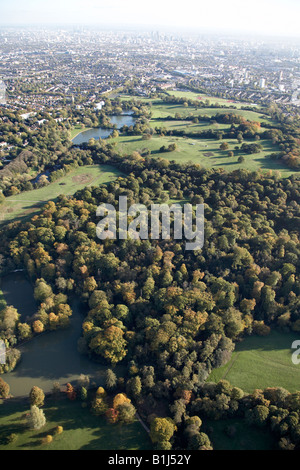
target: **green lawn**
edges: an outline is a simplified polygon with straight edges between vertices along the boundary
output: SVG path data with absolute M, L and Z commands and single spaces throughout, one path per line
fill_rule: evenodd
M 181 163 L 191 162 L 199 164 L 205 168 L 223 168 L 228 171 L 243 169 L 251 171 L 266 171 L 277 172 L 280 177 L 288 177 L 295 173 L 281 162 L 272 159 L 268 156 L 273 153 L 279 153 L 280 149 L 269 141 L 265 140 L 260 141 L 264 149 L 258 154 L 246 155 L 234 148 L 239 145 L 236 139 L 227 140 L 230 148 L 226 151 L 220 151 L 221 140 L 165 136 L 154 135 L 150 141 L 143 140 L 141 136 L 120 136 L 116 139 L 110 141 L 117 144 L 116 150 L 125 156 L 135 151 L 142 153 L 149 148 L 153 157 L 161 157 Z M 205 121 L 194 123 L 190 121 L 168 120 L 168 116 L 174 116 L 177 112 L 184 118 L 191 116 L 212 116 L 218 113 L 236 113 L 251 121 L 258 121 L 262 123 L 261 131 L 265 130 L 263 126 L 264 122 L 273 123 L 270 118 L 259 110 L 245 111 L 241 109 L 223 108 L 203 108 L 197 109 L 180 105 L 165 104 L 160 98 L 153 99 L 142 97 L 121 94 L 117 96 L 122 100 L 137 100 L 151 106 L 152 116 L 149 125 L 153 128 L 158 127 L 170 130 L 183 130 L 190 133 L 211 129 L 228 130 L 230 125 L 217 123 L 211 124 Z M 176 143 L 178 147 L 177 151 L 160 153 L 160 148 L 164 146 L 168 147 L 169 143 Z M 196 92 L 174 92 L 176 96 L 186 96 L 192 98 L 199 96 Z M 231 101 L 214 98 L 215 102 L 228 106 L 232 105 Z M 245 161 L 241 163 L 237 162 L 240 156 L 244 157 Z M 228 151 L 234 151 L 233 157 L 228 157 Z M 202 94 L 200 98 L 211 99 L 213 98 Z M 239 108 L 242 106 L 242 102 L 233 104 Z M 80 131 L 79 125 L 76 130 Z M 159 120 L 162 118 L 167 120 Z
M 169 90 L 168 93 L 169 95 L 181 98 L 185 98 L 197 101 L 204 101 L 209 100 L 211 105 L 212 104 L 219 104 L 222 106 L 228 106 L 226 107 L 233 106 L 239 108 L 243 106 L 246 106 L 246 103 L 244 103 L 232 100 L 225 99 L 208 95 L 202 93 L 198 93 L 190 91 L 184 90 L 186 91 L 177 91 Z M 250 106 L 254 106 L 252 105 L 250 104 Z
M 124 155 L 131 154 L 134 150 L 143 153 L 146 149 L 150 150 L 153 157 L 161 157 L 181 163 L 191 162 L 199 164 L 205 168 L 223 168 L 228 171 L 243 169 L 251 171 L 268 171 L 275 172 L 282 177 L 288 177 L 295 173 L 278 160 L 274 160 L 269 157 L 270 153 L 280 153 L 279 147 L 266 140 L 259 141 L 263 146 L 263 150 L 256 154 L 248 155 L 234 149 L 238 144 L 237 140 L 227 140 L 230 148 L 226 151 L 220 151 L 221 140 L 189 138 L 176 136 L 162 136 L 154 135 L 151 140 L 147 141 L 138 136 L 122 136 L 113 140 L 117 145 L 117 150 Z M 261 132 L 265 131 L 264 123 L 275 123 L 258 108 L 253 107 L 253 111 L 246 111 L 241 109 L 242 103 L 232 103 L 228 100 L 215 98 L 192 92 L 170 91 L 169 94 L 196 99 L 200 95 L 204 100 L 209 99 L 211 103 L 219 103 L 227 108 L 205 108 L 185 107 L 180 104 L 176 105 L 164 103 L 160 98 L 149 98 L 120 94 L 119 99 L 124 100 L 135 99 L 151 106 L 152 117 L 149 124 L 153 128 L 165 128 L 169 130 L 183 130 L 191 133 L 211 129 L 228 130 L 230 125 L 217 123 L 211 124 L 205 121 L 197 123 L 185 120 L 167 120 L 169 116 L 175 117 L 176 112 L 180 114 L 183 119 L 192 116 L 206 116 L 210 117 L 218 113 L 234 113 L 242 116 L 249 121 L 261 121 Z M 160 153 L 159 148 L 175 142 L 179 148 L 174 152 Z M 234 151 L 234 156 L 228 158 L 228 151 Z M 240 156 L 244 157 L 245 161 L 241 163 L 237 162 Z M 234 109 L 227 107 L 233 105 L 240 109 Z
M 239 101 L 229 100 L 225 98 L 214 97 L 203 93 L 198 93 L 190 91 L 180 91 L 168 90 L 167 93 L 170 96 L 174 96 L 178 98 L 185 98 L 196 101 L 204 101 L 209 100 L 210 104 L 224 106 L 228 107 L 232 106 L 239 109 L 244 106 L 253 106 L 254 109 L 260 109 L 254 105 L 240 102 Z M 150 98 L 139 96 L 134 96 L 122 93 L 118 97 L 122 101 L 126 101 L 134 99 L 138 101 L 141 101 L 146 103 L 150 101 L 157 101 L 157 99 Z
M 175 116 L 176 113 L 180 113 L 181 117 L 194 116 L 207 116 L 211 117 L 217 114 L 234 114 L 243 116 L 247 120 L 251 121 L 272 123 L 272 120 L 267 116 L 259 112 L 251 111 L 247 111 L 239 109 L 223 108 L 207 108 L 183 107 L 183 105 L 177 104 L 169 104 L 156 101 L 153 101 L 152 108 L 152 117 L 155 119 L 160 117 L 165 118 L 169 116 Z
M 150 124 L 153 129 L 157 127 L 161 128 L 165 128 L 168 130 L 176 130 L 180 131 L 183 130 L 186 132 L 196 132 L 206 130 L 229 130 L 231 125 L 225 124 L 218 124 L 220 123 L 211 124 L 204 121 L 200 122 L 196 124 L 191 121 L 183 121 L 177 120 L 179 121 L 168 120 L 164 121 L 157 119 L 151 119 Z
M 231 124 L 212 123 L 205 121 L 200 121 L 197 123 L 193 123 L 192 121 L 184 120 L 161 120 L 158 118 L 150 120 L 150 126 L 155 129 L 156 127 L 161 128 L 165 128 L 168 130 L 184 131 L 188 133 L 192 133 L 211 130 L 218 131 L 216 130 L 225 131 L 230 131 Z M 262 126 L 258 131 L 260 133 L 265 132 L 266 128 Z
M 187 92 L 169 91 L 169 95 L 174 95 L 178 97 L 185 97 L 195 100 L 199 97 L 203 98 L 202 101 L 209 100 L 211 104 L 215 105 L 219 103 L 222 106 L 226 106 L 226 108 L 196 108 L 192 106 L 186 108 L 181 104 L 171 104 L 165 103 L 159 98 L 151 98 L 127 95 L 125 94 L 120 94 L 119 97 L 121 101 L 135 100 L 151 106 L 152 114 L 152 119 L 163 118 L 170 116 L 174 116 L 178 112 L 183 118 L 190 115 L 199 116 L 203 116 L 205 115 L 210 117 L 218 113 L 223 114 L 233 113 L 238 115 L 242 115 L 245 119 L 252 121 L 265 122 L 274 124 L 270 117 L 264 114 L 259 108 L 253 107 L 253 111 L 247 111 L 239 108 L 246 105 L 240 102 L 232 102 L 226 99 L 216 98 L 202 94 L 198 94 L 193 92 Z
M 271 433 L 268 429 L 246 425 L 244 420 L 240 419 L 222 419 L 216 421 L 204 420 L 203 431 L 207 433 L 209 436 L 213 445 L 214 450 L 274 450 L 278 449 L 275 437 Z M 235 430 L 234 435 L 230 437 L 225 431 L 228 426 L 233 427 Z
M 125 425 L 109 425 L 105 418 L 92 415 L 87 407 L 83 409 L 79 401 L 71 402 L 66 399 L 55 401 L 48 399 L 43 409 L 47 420 L 45 427 L 38 431 L 33 431 L 29 429 L 26 422 L 25 415 L 29 410 L 29 406 L 25 402 L 7 401 L 0 406 L 0 450 L 122 450 L 144 450 L 151 449 L 151 442 L 147 433 L 138 421 Z M 53 430 L 58 425 L 63 426 L 64 430 L 62 434 L 54 437 L 52 443 L 47 445 L 41 445 L 40 439 L 48 434 L 53 435 Z M 17 442 L 6 445 L 6 437 L 12 433 L 18 434 Z
M 135 96 L 124 93 L 121 93 L 116 97 L 122 101 L 128 101 L 132 100 L 144 102 L 144 103 L 148 104 L 154 100 L 146 97 L 139 96 Z
M 294 365 L 292 362 L 292 352 L 291 345 L 294 340 L 299 340 L 299 336 L 295 333 L 283 333 L 276 331 L 272 331 L 270 335 L 265 337 L 251 336 L 238 343 L 230 361 L 226 365 L 212 371 L 207 380 L 209 382 L 217 382 L 221 379 L 226 379 L 233 385 L 242 388 L 245 392 L 250 393 L 256 388 L 263 389 L 267 387 L 282 387 L 292 392 L 300 390 L 300 365 Z
M 151 140 L 145 141 L 139 136 L 121 136 L 111 141 L 117 143 L 117 148 L 123 155 L 130 154 L 134 151 L 142 152 L 149 147 L 153 157 L 160 157 L 182 163 L 189 161 L 199 164 L 206 168 L 220 168 L 222 167 L 228 171 L 239 169 L 246 169 L 252 171 L 261 170 L 266 171 L 270 170 L 279 171 L 282 177 L 287 177 L 294 173 L 279 162 L 265 156 L 280 150 L 275 146 L 273 146 L 271 142 L 262 140 L 259 142 L 263 145 L 263 149 L 260 153 L 249 155 L 235 151 L 234 148 L 237 144 L 237 140 L 227 140 L 229 145 L 229 149 L 225 151 L 220 150 L 220 145 L 223 141 L 210 139 L 197 139 L 167 136 L 163 137 L 154 135 Z M 177 143 L 178 149 L 173 152 L 165 152 L 161 153 L 159 150 L 163 145 L 167 146 L 172 143 Z M 238 163 L 238 157 L 242 155 L 246 160 L 242 163 Z M 234 157 L 228 157 L 228 151 L 234 151 Z
M 69 173 L 62 178 L 44 187 L 30 191 L 23 192 L 20 194 L 6 198 L 5 203 L 0 206 L 0 221 L 9 221 L 30 216 L 37 212 L 42 205 L 50 200 L 55 200 L 59 194 L 72 195 L 78 190 L 88 186 L 97 185 L 112 181 L 121 174 L 118 170 L 111 166 L 107 165 L 88 165 L 80 167 Z

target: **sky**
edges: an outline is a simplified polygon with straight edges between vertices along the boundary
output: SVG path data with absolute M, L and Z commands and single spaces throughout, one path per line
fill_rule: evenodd
M 144 26 L 173 29 L 191 29 L 199 32 L 214 31 L 224 32 L 262 34 L 275 36 L 300 37 L 299 19 L 300 15 L 300 0 L 252 0 L 248 3 L 242 0 L 154 0 L 147 1 L 137 0 L 0 0 L 0 25 L 54 24 L 52 25 L 72 24 L 117 26 L 119 27 Z

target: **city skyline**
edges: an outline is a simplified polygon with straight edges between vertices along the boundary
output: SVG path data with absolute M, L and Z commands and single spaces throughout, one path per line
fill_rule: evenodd
M 300 37 L 298 22 L 300 11 L 300 3 L 296 0 L 253 0 L 250 7 L 246 7 L 237 0 L 230 0 L 224 2 L 217 0 L 212 4 L 190 0 L 186 1 L 183 8 L 181 3 L 166 0 L 162 3 L 158 0 L 152 0 L 151 5 L 143 5 L 137 0 L 129 0 L 125 2 L 117 0 L 112 4 L 104 1 L 88 0 L 54 0 L 49 4 L 36 0 L 28 0 L 25 5 L 22 0 L 11 0 L 8 4 L 5 0 L 0 0 L 1 14 L 0 25 L 14 26 L 35 25 L 70 25 L 75 24 L 112 27 L 111 26 L 140 28 L 145 27 L 176 29 L 188 29 L 200 32 L 223 32 L 237 34 L 247 34 L 273 36 Z

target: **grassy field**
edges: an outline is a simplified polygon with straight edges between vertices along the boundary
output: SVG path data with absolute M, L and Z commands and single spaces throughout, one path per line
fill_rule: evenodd
M 220 123 L 211 124 L 204 121 L 200 122 L 196 124 L 190 121 L 183 121 L 177 120 L 179 121 L 170 120 L 162 121 L 158 119 L 151 119 L 150 124 L 152 128 L 165 128 L 168 130 L 183 130 L 186 132 L 194 132 L 206 130 L 229 130 L 231 125 L 225 124 L 218 124 Z
M 165 118 L 169 116 L 175 116 L 176 113 L 179 113 L 182 117 L 186 117 L 192 115 L 196 117 L 203 116 L 207 116 L 211 117 L 217 114 L 234 114 L 243 116 L 246 120 L 260 122 L 263 124 L 264 122 L 268 123 L 272 123 L 272 120 L 267 116 L 259 112 L 251 111 L 247 111 L 239 109 L 223 108 L 200 108 L 188 107 L 186 108 L 181 105 L 173 104 L 165 104 L 161 102 L 153 102 L 152 109 L 152 117 L 155 119 L 161 117 Z
M 239 109 L 244 106 L 247 106 L 247 104 L 242 102 L 215 97 L 206 94 L 193 92 L 188 90 L 182 91 L 168 90 L 167 93 L 170 96 L 174 96 L 177 98 L 185 98 L 196 101 L 204 101 L 209 100 L 210 104 L 224 106 L 228 107 L 232 106 Z M 134 96 L 122 93 L 117 97 L 124 101 L 134 99 L 144 102 L 155 101 L 155 99 L 151 99 L 146 97 L 138 96 Z M 248 103 L 248 106 L 253 106 L 254 109 L 257 106 Z
M 224 366 L 213 371 L 206 381 L 213 382 L 217 382 L 221 379 L 226 379 L 235 386 L 242 388 L 245 392 L 250 393 L 257 388 L 263 389 L 267 387 L 282 387 L 292 392 L 300 390 L 300 366 L 292 363 L 291 357 L 292 351 L 291 346 L 293 341 L 299 339 L 299 335 L 295 333 L 283 333 L 276 331 L 272 331 L 270 335 L 266 337 L 250 336 L 237 345 L 230 361 Z
M 43 204 L 50 200 L 55 200 L 59 194 L 72 195 L 78 190 L 88 186 L 97 185 L 112 181 L 122 174 L 116 169 L 108 165 L 88 165 L 83 167 L 79 167 L 62 178 L 44 187 L 30 191 L 27 191 L 17 195 L 6 198 L 5 203 L 0 206 L 0 223 L 30 216 L 37 212 Z
M 198 93 L 186 90 L 181 91 L 183 90 L 177 91 L 171 90 L 167 92 L 169 95 L 181 98 L 185 98 L 197 101 L 204 101 L 209 100 L 211 105 L 212 104 L 219 104 L 222 106 L 228 106 L 226 107 L 233 106 L 239 108 L 243 106 L 247 106 L 247 104 L 245 103 L 240 102 L 232 100 L 225 99 L 208 95 L 202 93 Z M 256 107 L 254 105 L 250 104 L 250 106 Z
M 48 400 L 43 408 L 47 421 L 45 427 L 38 431 L 33 431 L 28 428 L 25 417 L 29 410 L 29 406 L 25 402 L 7 401 L 0 406 L 0 425 L 1 429 L 0 444 L 0 450 L 119 450 L 123 449 L 130 450 L 144 450 L 151 449 L 151 442 L 147 433 L 138 421 L 125 425 L 111 425 L 102 417 L 97 417 L 91 414 L 88 408 L 83 409 L 78 401 L 72 402 L 66 400 L 52 401 Z M 47 445 L 41 445 L 40 440 L 48 434 L 53 435 L 53 430 L 58 425 L 63 426 L 64 430 L 62 434 L 54 437 L 53 442 Z M 10 444 L 5 444 L 6 437 L 12 433 L 18 434 L 17 442 Z
M 154 100 L 146 97 L 139 96 L 135 96 L 124 93 L 121 93 L 116 97 L 122 101 L 127 101 L 134 100 L 143 102 L 148 103 L 153 101 Z
M 278 449 L 276 440 L 269 431 L 265 428 L 260 429 L 260 428 L 247 425 L 246 427 L 244 420 L 240 419 L 224 419 L 216 421 L 205 420 L 202 430 L 208 433 L 209 436 L 213 445 L 214 450 L 274 450 Z M 235 431 L 234 436 L 228 436 L 225 429 L 229 426 L 234 427 Z
M 237 139 L 227 141 L 229 145 L 229 149 L 225 151 L 220 151 L 221 140 L 192 138 L 171 136 L 160 136 L 155 134 L 151 140 L 144 141 L 140 136 L 122 136 L 113 140 L 117 145 L 117 150 L 125 156 L 135 151 L 142 153 L 148 148 L 151 152 L 152 157 L 161 157 L 181 163 L 191 162 L 199 164 L 206 168 L 223 168 L 228 171 L 243 169 L 251 171 L 268 171 L 275 172 L 282 177 L 288 177 L 295 173 L 278 160 L 270 159 L 269 154 L 281 152 L 279 147 L 266 140 L 260 140 L 264 150 L 257 154 L 247 155 L 234 148 L 238 145 Z M 179 104 L 175 105 L 165 103 L 159 99 L 152 99 L 145 97 L 132 96 L 120 93 L 119 98 L 123 100 L 135 99 L 151 106 L 152 116 L 150 123 L 151 128 L 165 128 L 170 131 L 175 130 L 183 130 L 191 133 L 210 129 L 217 130 L 228 130 L 230 125 L 217 123 L 211 124 L 205 121 L 197 123 L 185 120 L 167 120 L 169 116 L 175 117 L 178 112 L 182 118 L 207 116 L 211 117 L 217 113 L 234 113 L 242 116 L 247 120 L 261 122 L 261 131 L 265 130 L 264 123 L 275 123 L 258 108 L 253 107 L 252 111 L 241 110 L 242 103 L 233 103 L 229 100 L 215 98 L 205 95 L 200 96 L 204 100 L 209 99 L 211 103 L 218 103 L 227 107 L 225 108 L 205 108 L 185 107 Z M 190 91 L 170 91 L 169 94 L 175 94 L 175 96 L 196 99 L 201 95 Z M 178 149 L 173 152 L 159 152 L 162 146 L 168 147 L 170 143 L 177 143 Z M 237 162 L 240 156 L 244 157 L 245 161 L 241 163 Z M 235 152 L 232 157 L 227 156 L 229 151 Z M 239 109 L 233 109 L 229 106 L 234 106 Z
M 205 168 L 223 168 L 228 171 L 243 169 L 251 171 L 268 171 L 275 172 L 282 177 L 288 177 L 295 173 L 279 161 L 271 159 L 269 155 L 280 151 L 279 147 L 266 140 L 259 141 L 263 146 L 263 150 L 258 154 L 246 155 L 234 148 L 238 145 L 237 139 L 227 141 L 230 149 L 224 151 L 220 151 L 221 140 L 179 137 L 173 136 L 160 136 L 155 134 L 151 140 L 144 141 L 141 136 L 126 136 L 122 135 L 111 141 L 117 144 L 116 149 L 125 156 L 135 151 L 142 153 L 149 148 L 153 157 L 161 157 L 181 163 L 191 162 L 199 164 Z M 197 116 L 212 116 L 217 113 L 236 113 L 251 121 L 258 121 L 262 123 L 262 132 L 264 122 L 273 123 L 270 118 L 259 110 L 245 111 L 241 109 L 223 108 L 206 108 L 196 109 L 192 107 L 186 108 L 182 105 L 168 105 L 161 100 L 121 94 L 117 96 L 122 100 L 135 99 L 151 106 L 152 116 L 150 123 L 151 127 L 167 128 L 169 130 L 182 130 L 193 133 L 199 131 L 212 129 L 217 130 L 228 130 L 230 125 L 217 123 L 211 124 L 205 121 L 194 123 L 190 121 L 168 120 L 168 116 L 174 116 L 177 112 L 184 118 L 192 115 Z M 175 152 L 159 152 L 162 145 L 167 147 L 171 143 L 176 143 L 178 147 Z M 197 92 L 174 92 L 176 96 L 186 96 L 190 98 L 197 98 Z M 222 105 L 231 106 L 231 101 L 214 98 Z M 237 162 L 240 156 L 244 157 L 245 161 L 241 163 Z M 239 108 L 242 106 L 242 102 L 233 104 Z M 232 157 L 227 156 L 229 151 L 235 152 Z M 211 99 L 213 98 L 202 94 L 203 99 Z
M 269 117 L 259 110 L 248 111 L 240 109 L 243 103 L 233 102 L 235 103 L 222 99 L 214 98 L 204 95 L 200 95 L 203 100 L 209 99 L 211 104 L 216 104 L 218 103 L 222 106 L 226 106 L 226 108 L 212 108 L 208 107 L 200 108 L 195 108 L 193 105 L 186 108 L 180 104 L 171 104 L 165 103 L 159 98 L 155 99 L 144 97 L 132 96 L 122 94 L 118 97 L 122 100 L 128 100 L 135 99 L 151 106 L 152 115 L 152 119 L 163 118 L 170 116 L 174 116 L 178 112 L 183 118 L 191 115 L 198 116 L 203 116 L 205 115 L 210 117 L 218 113 L 223 114 L 233 113 L 242 116 L 247 120 L 260 122 L 274 123 Z M 170 95 L 174 94 L 178 96 L 185 96 L 190 97 L 193 99 L 197 99 L 198 94 L 191 92 L 169 92 Z
M 189 161 L 199 164 L 207 168 L 213 167 L 218 168 L 222 167 L 228 171 L 239 169 L 246 169 L 251 171 L 262 170 L 267 171 L 271 170 L 280 172 L 282 177 L 288 177 L 293 173 L 281 163 L 265 156 L 278 151 L 277 147 L 272 145 L 270 141 L 260 140 L 264 150 L 256 154 L 248 155 L 235 151 L 234 148 L 237 144 L 237 140 L 227 140 L 229 145 L 229 149 L 225 151 L 220 150 L 220 145 L 222 141 L 210 139 L 197 139 L 166 136 L 164 137 L 154 135 L 151 140 L 145 141 L 139 136 L 121 136 L 111 141 L 117 143 L 117 148 L 123 155 L 130 154 L 134 151 L 142 152 L 149 147 L 153 157 L 160 157 L 182 163 Z M 163 145 L 167 146 L 172 143 L 176 143 L 179 148 L 173 152 L 160 152 L 159 150 Z M 242 155 L 246 160 L 242 163 L 238 163 L 238 157 Z M 231 149 L 234 153 L 234 157 L 228 157 L 228 153 Z

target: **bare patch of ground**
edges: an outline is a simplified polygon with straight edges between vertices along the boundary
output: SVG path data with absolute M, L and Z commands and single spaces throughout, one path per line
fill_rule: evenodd
M 72 177 L 72 182 L 82 184 L 86 184 L 91 182 L 93 178 L 92 177 L 91 175 L 87 174 L 82 174 L 80 175 L 76 175 Z

